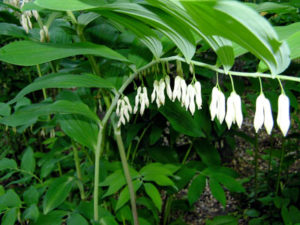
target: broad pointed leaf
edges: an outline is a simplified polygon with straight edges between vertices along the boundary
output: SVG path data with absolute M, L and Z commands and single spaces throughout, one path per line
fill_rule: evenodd
M 17 41 L 6 45 L 0 49 L 0 60 L 5 62 L 17 65 L 26 66 L 31 66 L 44 63 L 55 60 L 78 55 L 93 55 L 110 59 L 128 62 L 128 61 L 125 57 L 113 50 L 103 45 L 99 45 L 87 42 L 82 43 L 64 44 L 44 43 L 29 41 Z
M 57 0 L 39 0 L 35 1 L 36 6 L 37 5 L 44 8 L 49 9 L 61 11 L 76 11 L 88 9 L 96 7 L 103 5 L 103 4 L 107 2 L 103 0 L 64 0 L 65 1 Z
M 32 121 L 36 120 L 39 116 L 53 114 L 53 113 L 74 114 L 79 114 L 87 117 L 97 122 L 99 121 L 98 116 L 89 109 L 88 106 L 83 103 L 77 102 L 72 102 L 64 100 L 60 100 L 50 104 L 46 103 L 32 105 L 22 108 L 10 116 L 4 117 L 0 119 L 0 123 L 10 126 L 18 126 L 28 124 L 28 121 Z
M 262 17 L 252 9 L 236 1 L 205 1 L 181 0 L 181 2 L 196 24 L 198 29 L 202 32 L 209 35 L 216 35 L 221 36 L 235 42 L 251 52 L 266 63 L 273 75 L 279 74 L 287 68 L 290 62 L 289 53 L 289 49 L 286 43 L 279 42 L 278 37 L 271 25 Z
M 13 104 L 26 95 L 32 92 L 43 89 L 44 88 L 63 88 L 84 87 L 111 88 L 114 86 L 110 82 L 98 76 L 90 74 L 81 75 L 61 74 L 52 74 L 50 75 L 44 76 L 35 80 L 35 81 L 24 88 L 18 93 L 16 97 L 9 102 L 9 104 Z

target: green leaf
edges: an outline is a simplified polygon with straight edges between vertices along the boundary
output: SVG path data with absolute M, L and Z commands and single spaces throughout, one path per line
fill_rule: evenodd
M 15 161 L 16 160 L 5 158 L 4 158 L 0 160 L 0 172 L 1 170 L 10 169 L 17 169 L 17 165 Z
M 27 40 L 27 35 L 23 28 L 20 27 L 15 25 L 16 24 L 4 23 L 0 23 L 0 36 L 2 35 L 15 37 L 18 38 L 26 38 Z
M 25 151 L 22 158 L 21 163 L 21 169 L 32 173 L 34 172 L 36 164 L 35 160 L 34 155 L 33 149 L 29 146 Z
M 104 4 L 107 1 L 101 0 L 83 0 L 85 1 L 79 0 L 66 0 L 62 1 L 58 0 L 38 0 L 34 2 L 36 3 L 35 4 L 43 8 L 61 11 L 76 11 L 89 9 L 98 7 Z
M 39 192 L 37 190 L 34 186 L 30 186 L 30 188 L 29 188 L 24 192 L 23 196 L 24 200 L 27 205 L 36 204 L 38 203 L 39 196 Z
M 210 178 L 209 180 L 209 184 L 212 195 L 222 204 L 225 209 L 226 206 L 226 198 L 225 193 L 223 189 L 217 180 L 213 178 Z
M 8 104 L 12 104 L 16 102 L 22 98 L 26 95 L 32 92 L 43 89 L 44 88 L 67 88 L 80 87 L 84 87 L 91 88 L 89 87 L 100 88 L 113 88 L 113 84 L 112 84 L 108 81 L 95 75 L 89 74 L 82 75 L 60 74 L 53 74 L 45 76 L 44 76 L 35 80 L 35 81 L 24 88 L 19 92 L 15 98 L 8 102 Z
M 218 60 L 222 63 L 224 70 L 227 71 L 231 68 L 234 62 L 234 57 L 232 45 L 231 41 L 219 36 L 213 35 L 204 34 L 203 32 L 199 30 L 194 22 L 191 18 L 189 14 L 183 8 L 179 6 L 178 2 L 174 1 L 158 0 L 146 0 L 150 3 L 162 9 L 166 12 L 172 15 L 177 20 L 183 22 L 184 26 L 193 30 L 198 34 L 211 46 L 218 56 Z
M 128 16 L 124 15 L 121 16 L 116 13 L 102 11 L 101 14 L 110 19 L 125 27 L 134 33 L 139 39 L 143 44 L 145 44 L 155 57 L 155 58 L 159 58 L 162 54 L 162 45 L 158 37 L 158 36 L 150 27 L 136 19 L 132 18 Z
M 206 185 L 206 177 L 202 175 L 198 175 L 192 182 L 188 190 L 188 200 L 190 204 L 191 205 L 195 203 L 200 197 L 204 190 Z
M 6 45 L 0 49 L 0 60 L 9 63 L 17 65 L 26 66 L 31 66 L 48 62 L 55 60 L 78 55 L 92 55 L 125 62 L 129 62 L 126 58 L 115 51 L 103 45 L 99 45 L 87 42 L 82 43 L 62 44 L 48 43 L 44 43 L 29 41 L 16 41 L 18 42 L 13 42 Z
M 103 196 L 103 198 L 104 198 L 113 194 L 117 193 L 126 183 L 125 177 L 123 176 L 121 176 L 119 177 L 112 182 L 111 182 L 107 191 Z
M 203 162 L 204 163 L 208 166 L 217 166 L 221 164 L 221 159 L 219 154 L 215 147 L 205 139 L 197 141 L 196 142 L 193 146 Z
M 206 225 L 238 225 L 238 219 L 232 216 L 217 216 L 212 220 L 210 220 L 206 222 Z
M 155 186 L 153 184 L 149 183 L 144 183 L 144 187 L 147 194 L 152 200 L 155 205 L 159 211 L 160 212 L 161 212 L 162 206 L 162 201 L 161 196 L 159 192 Z
M 48 214 L 51 211 L 57 207 L 62 203 L 63 203 L 68 196 L 71 190 L 74 179 L 70 177 L 64 176 L 54 180 L 50 185 L 48 190 L 45 195 L 45 197 L 43 203 L 43 210 L 44 214 Z
M 88 13 L 80 14 L 77 19 L 78 23 L 79 24 L 83 26 L 87 26 L 90 23 L 100 17 L 98 14 L 91 12 Z
M 118 225 L 118 223 L 116 221 L 114 216 L 105 216 L 101 218 L 100 219 L 100 224 L 103 225 Z
M 88 225 L 88 223 L 84 217 L 77 213 L 73 213 L 68 219 L 67 221 L 67 225 Z
M 33 205 L 29 205 L 31 206 L 27 208 L 26 209 L 23 214 L 24 218 L 24 219 L 29 220 L 31 220 L 36 221 L 38 218 L 40 214 L 39 210 L 36 204 L 31 204 Z
M 153 125 L 151 128 L 151 132 L 149 138 L 149 143 L 150 145 L 154 145 L 161 137 L 163 132 L 163 128 L 156 125 Z
M 264 3 L 256 4 L 251 4 L 250 6 L 254 8 L 257 12 L 261 12 L 276 13 L 287 13 L 296 12 L 297 10 L 296 8 L 292 6 L 279 3 L 271 2 L 262 2 Z
M 5 194 L 5 190 L 3 186 L 4 185 L 0 185 L 0 197 Z
M 300 57 L 300 42 L 299 44 L 300 36 L 300 31 L 296 33 L 295 33 L 287 39 L 287 42 L 291 50 L 291 54 L 290 55 L 291 59 L 295 59 Z
M 10 115 L 11 110 L 8 104 L 2 103 L 0 101 L 0 116 L 6 116 Z
M 0 205 L 4 205 L 5 206 L 8 208 L 17 207 L 21 207 L 22 204 L 20 199 L 19 197 L 14 190 L 11 189 L 7 191 L 4 195 L 0 196 Z
M 279 40 L 285 40 L 289 38 L 289 37 L 295 33 L 299 32 L 300 28 L 300 22 L 295 22 L 297 23 L 293 23 L 285 26 L 275 26 L 274 28 L 277 33 L 279 37 Z M 290 49 L 292 50 L 291 47 Z
M 97 136 L 99 129 L 98 125 L 92 120 L 88 119 L 83 116 L 79 115 L 59 115 L 58 120 L 62 130 L 70 137 L 79 143 L 90 148 L 91 149 L 95 149 L 97 142 Z
M 119 3 L 115 4 L 108 4 L 104 7 L 98 8 L 100 15 L 102 11 L 112 11 L 130 16 L 139 20 L 157 29 L 175 43 L 189 63 L 194 55 L 195 51 L 195 40 L 193 35 L 189 29 L 186 29 L 185 24 L 175 18 L 169 14 L 157 8 L 149 7 L 148 8 L 138 4 L 132 3 Z
M 199 30 L 207 35 L 214 35 L 221 36 L 238 44 L 251 52 L 266 63 L 273 75 L 279 74 L 287 68 L 290 62 L 289 53 L 289 49 L 286 43 L 282 43 L 278 40 L 277 35 L 271 25 L 262 17 L 252 9 L 237 1 L 195 1 L 181 0 L 182 4 L 195 22 Z
M 225 186 L 229 191 L 234 192 L 242 193 L 245 192 L 245 188 L 242 185 L 242 184 L 237 181 L 233 178 L 225 174 L 221 173 L 215 173 L 211 175 L 214 178 L 219 182 Z
M 44 215 L 40 215 L 38 219 L 33 225 L 61 225 L 63 221 L 63 219 L 62 218 L 69 212 L 65 211 L 57 211 L 59 210 L 48 213 L 50 214 Z
M 121 192 L 116 205 L 115 210 L 116 211 L 126 204 L 129 200 L 130 198 L 128 186 L 126 186 Z M 135 192 L 139 189 L 142 184 L 143 183 L 139 180 L 134 180 L 133 183 L 133 187 Z
M 88 106 L 83 103 L 77 102 L 72 102 L 64 100 L 60 100 L 53 103 L 47 104 L 49 103 L 35 104 L 22 108 L 10 116 L 4 117 L 0 119 L 0 123 L 10 126 L 14 126 L 14 127 L 27 124 L 29 120 L 32 121 L 39 117 L 39 116 L 52 114 L 54 113 L 73 114 L 77 114 L 85 116 L 97 122 L 99 121 L 98 116 L 88 108 Z
M 210 128 L 210 121 L 206 119 L 206 117 L 204 114 L 203 110 L 199 111 L 199 110 L 196 111 L 194 116 L 193 116 L 187 111 L 182 107 L 178 101 L 174 102 L 169 101 L 171 100 L 166 100 L 166 104 L 163 106 L 159 108 L 159 110 L 163 115 L 163 116 L 167 118 L 171 125 L 177 132 L 188 135 L 188 136 L 197 137 L 204 137 L 206 136 L 205 132 L 209 132 Z
M 147 148 L 147 151 L 152 159 L 155 161 L 162 163 L 177 163 L 179 162 L 179 158 L 177 153 L 176 150 L 169 147 L 163 147 L 155 146 L 157 147 Z
M 9 209 L 4 215 L 1 222 L 2 225 L 14 225 L 17 219 L 17 209 L 15 208 L 11 208 L 13 209 Z
M 145 166 L 140 170 L 140 174 L 144 176 L 160 174 L 160 175 L 171 176 L 173 174 L 172 171 L 171 171 L 162 164 L 160 163 L 151 163 Z
M 144 179 L 146 181 L 152 181 L 159 185 L 160 186 L 174 186 L 175 188 L 175 185 L 173 181 L 168 177 L 164 175 L 158 174 L 151 174 L 144 176 L 143 180 Z

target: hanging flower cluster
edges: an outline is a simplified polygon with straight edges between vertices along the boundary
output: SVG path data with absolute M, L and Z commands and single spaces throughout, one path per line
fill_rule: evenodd
M 37 21 L 39 19 L 39 15 L 37 11 L 35 10 L 27 10 L 23 12 L 22 13 L 20 17 L 20 22 L 22 26 L 26 32 L 27 33 L 29 33 L 29 30 L 32 29 L 32 24 L 31 19 L 33 15 Z M 27 3 L 31 1 L 29 0 L 9 0 L 8 3 L 9 4 L 17 8 L 21 8 Z
M 133 112 L 135 114 L 137 113 L 139 105 L 140 105 L 140 112 L 141 116 L 143 115 L 146 107 L 148 108 L 149 106 L 149 101 L 146 87 L 138 87 L 137 92 L 137 94 L 135 98 L 135 106 Z
M 129 113 L 130 115 L 132 112 L 132 108 L 129 100 L 127 96 L 124 96 L 124 97 L 118 100 L 117 105 L 116 113 L 119 118 L 118 127 L 122 126 L 121 125 L 121 124 L 126 125 L 126 119 L 128 123 L 130 119 Z
M 191 112 L 193 116 L 197 108 L 199 111 L 202 107 L 201 84 L 194 77 L 191 83 L 188 86 L 182 76 L 178 75 L 175 77 L 173 91 L 170 84 L 170 77 L 166 75 L 159 80 L 155 80 L 153 84 L 153 91 L 151 95 L 151 102 L 156 102 L 158 108 L 165 104 L 165 91 L 169 99 L 175 103 L 176 98 L 186 110 Z M 233 90 L 227 100 L 222 92 L 218 83 L 212 90 L 211 102 L 209 106 L 211 118 L 212 122 L 216 118 L 222 124 L 224 119 L 229 130 L 234 123 L 240 128 L 241 128 L 243 121 L 242 105 L 241 98 L 235 91 L 232 78 L 231 77 Z M 265 97 L 261 89 L 261 93 L 256 100 L 256 110 L 254 120 L 254 126 L 256 133 L 264 126 L 268 134 L 270 135 L 274 125 L 270 100 Z M 290 125 L 290 114 L 289 109 L 290 105 L 288 97 L 284 94 L 284 90 L 278 100 L 278 110 L 277 123 L 284 136 L 286 136 Z M 133 112 L 135 114 L 139 111 L 142 116 L 144 113 L 145 109 L 149 107 L 149 101 L 146 87 L 140 87 L 137 88 L 137 93 L 135 99 L 135 106 Z M 124 97 L 118 101 L 117 110 L 117 114 L 120 119 L 118 125 L 125 124 L 127 119 L 129 123 L 129 115 L 132 111 L 128 97 Z

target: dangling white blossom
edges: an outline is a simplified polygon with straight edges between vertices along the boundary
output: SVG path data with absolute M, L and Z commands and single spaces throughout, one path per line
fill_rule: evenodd
M 181 84 L 181 104 L 182 106 L 186 104 L 185 103 L 187 92 L 187 86 L 186 82 L 182 77 L 181 81 L 180 86 Z
M 165 82 L 166 81 L 162 78 L 160 81 L 155 80 L 153 86 L 154 87 L 153 91 L 151 95 L 151 102 L 155 102 L 154 101 L 156 98 L 156 103 L 159 109 L 160 106 L 165 104 L 165 93 L 164 93 L 166 85 Z
M 274 124 L 273 119 L 270 101 L 265 97 L 263 93 L 261 93 L 256 100 L 256 108 L 254 120 L 254 127 L 256 132 L 258 132 L 258 131 L 262 126 L 264 124 L 266 130 L 269 135 L 270 135 Z
M 133 113 L 136 114 L 138 110 L 138 106 L 140 105 L 140 114 L 143 115 L 146 107 L 148 108 L 149 106 L 149 101 L 146 87 L 140 88 L 142 87 L 138 87 L 137 92 L 137 94 L 135 98 L 135 105 Z
M 172 100 L 173 95 L 172 90 L 170 84 L 170 78 L 167 74 L 165 77 L 165 81 L 167 94 L 170 100 Z
M 120 124 L 126 125 L 126 119 L 128 123 L 130 119 L 130 115 L 132 112 L 132 108 L 129 100 L 127 96 L 122 97 L 124 98 L 118 100 L 117 105 L 116 113 L 119 118 L 118 125 L 119 128 L 122 125 Z
M 49 32 L 47 26 L 43 26 L 43 27 L 40 31 L 40 42 L 45 42 L 46 40 L 49 41 Z
M 183 79 L 179 76 L 176 76 L 174 84 L 173 95 L 173 100 L 172 98 L 173 103 L 177 98 L 180 102 L 181 96 L 181 79 Z
M 223 93 L 216 87 L 214 87 L 212 91 L 212 98 L 211 103 L 209 109 L 210 107 L 211 120 L 213 121 L 216 116 L 220 123 L 221 124 L 223 123 L 225 116 L 225 97 Z
M 233 91 L 227 100 L 227 109 L 225 121 L 226 121 L 229 130 L 231 127 L 231 125 L 236 123 L 240 129 L 243 121 L 243 118 L 241 104 L 241 99 L 239 95 L 237 95 L 235 91 Z
M 194 85 L 195 89 L 196 103 L 198 110 L 202 109 L 202 102 L 201 89 L 201 85 L 199 81 L 196 81 Z
M 189 109 L 192 115 L 194 114 L 195 110 L 195 99 L 196 93 L 195 86 L 193 84 L 189 84 L 187 88 L 187 92 L 185 97 L 185 101 L 184 102 L 186 110 L 188 110 Z
M 5 2 L 17 8 L 19 8 L 20 4 L 20 1 L 18 0 L 10 0 Z
M 288 132 L 290 125 L 290 105 L 289 98 L 283 93 L 279 96 L 278 101 L 278 108 L 277 123 L 280 129 L 284 136 L 286 136 Z

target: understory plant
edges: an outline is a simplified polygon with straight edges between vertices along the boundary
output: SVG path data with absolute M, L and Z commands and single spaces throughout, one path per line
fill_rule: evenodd
M 0 122 L 2 138 L 0 142 L 0 202 L 1 224 L 72 225 L 100 224 L 104 225 L 127 224 L 141 225 L 156 224 L 187 224 L 184 216 L 193 209 L 203 193 L 209 191 L 226 213 L 228 193 L 242 200 L 235 212 L 213 218 L 207 218 L 206 224 L 237 224 L 242 220 L 247 220 L 251 224 L 299 224 L 299 151 L 299 118 L 298 111 L 300 39 L 298 2 L 248 4 L 235 1 L 153 0 L 34 0 L 0 1 L 1 71 Z M 254 172 L 243 177 L 229 164 L 240 144 L 235 137 L 247 142 L 250 147 L 244 153 L 253 159 Z M 260 148 L 260 139 L 270 139 L 270 145 Z M 268 165 L 263 170 L 259 165 Z

